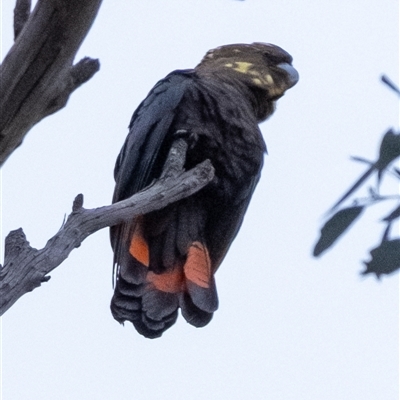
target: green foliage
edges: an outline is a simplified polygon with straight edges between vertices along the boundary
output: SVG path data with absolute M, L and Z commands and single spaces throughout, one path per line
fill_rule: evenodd
M 370 252 L 372 259 L 368 262 L 364 262 L 367 268 L 362 274 L 375 273 L 378 278 L 383 274 L 389 274 L 399 269 L 400 269 L 400 239 L 396 239 L 392 240 L 387 240 L 383 241 L 378 247 L 374 249 Z
M 333 214 L 322 228 L 319 239 L 313 250 L 313 255 L 316 257 L 320 255 L 334 244 L 337 240 L 361 215 L 365 208 L 386 200 L 397 200 L 395 208 L 381 221 L 386 224 L 380 244 L 370 252 L 371 256 L 371 261 L 364 262 L 366 269 L 362 274 L 374 273 L 378 278 L 383 274 L 389 274 L 400 269 L 400 237 L 391 238 L 390 233 L 393 223 L 400 218 L 400 197 L 398 194 L 391 196 L 383 196 L 379 195 L 379 187 L 382 180 L 383 174 L 391 174 L 400 181 L 400 171 L 396 168 L 392 166 L 393 162 L 400 158 L 400 133 L 391 129 L 385 133 L 381 141 L 378 159 L 374 162 L 370 162 L 360 158 L 352 158 L 358 161 L 367 162 L 370 166 L 366 172 L 355 182 L 335 204 L 328 213 Z M 368 198 L 357 198 L 353 199 L 353 206 L 344 208 L 338 211 L 335 210 L 346 200 L 373 174 L 377 174 L 377 189 L 370 188 Z
M 334 243 L 351 225 L 361 214 L 364 208 L 363 206 L 355 206 L 353 207 L 345 208 L 335 213 L 324 225 L 321 230 L 321 234 L 319 240 L 315 246 L 313 253 L 314 256 L 318 256 L 334 244 Z

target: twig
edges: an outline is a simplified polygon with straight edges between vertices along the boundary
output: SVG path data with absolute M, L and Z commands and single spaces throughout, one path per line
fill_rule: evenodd
M 396 93 L 400 96 L 400 91 L 398 87 L 385 75 L 382 75 L 381 77 L 381 81 L 384 83 Z

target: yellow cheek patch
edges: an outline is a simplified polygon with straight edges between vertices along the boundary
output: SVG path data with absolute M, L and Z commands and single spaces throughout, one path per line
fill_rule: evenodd
M 255 68 L 253 63 L 242 61 L 235 61 L 237 62 L 223 64 L 226 67 L 231 68 L 237 72 L 252 76 L 251 81 L 256 85 L 264 88 L 274 86 L 274 81 L 271 75 L 267 73 L 268 74 L 263 74 Z
M 247 74 L 249 71 L 249 70 L 253 65 L 252 63 L 246 62 L 235 62 L 235 66 L 233 69 L 239 72 Z
M 283 94 L 284 90 L 280 89 L 282 88 L 277 87 L 274 87 L 270 88 L 269 92 L 271 96 L 279 96 Z
M 271 85 L 272 84 L 274 83 L 273 78 L 272 79 L 271 75 L 267 74 L 264 76 L 266 82 Z
M 254 73 L 250 72 L 252 75 L 257 76 L 252 79 L 252 82 L 257 85 L 263 87 L 267 87 L 272 88 L 274 85 L 274 81 L 271 75 L 268 74 L 262 75 L 258 73 Z

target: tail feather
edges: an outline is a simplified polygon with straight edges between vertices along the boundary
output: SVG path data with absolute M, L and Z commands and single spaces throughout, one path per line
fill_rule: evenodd
M 163 322 L 159 322 L 153 321 L 145 316 L 145 314 L 142 314 L 141 319 L 136 320 L 132 322 L 135 328 L 139 333 L 147 338 L 152 339 L 157 338 L 162 336 L 163 332 L 172 326 L 176 321 L 178 314 L 177 309 L 176 312 Z
M 211 320 L 213 316 L 213 312 L 208 312 L 201 309 L 194 304 L 189 294 L 187 293 L 182 293 L 179 304 L 180 304 L 181 310 L 182 315 L 187 322 L 193 326 L 198 328 L 206 326 Z
M 139 262 L 129 254 L 125 254 L 122 261 L 121 261 L 117 271 L 117 280 L 121 276 L 125 282 L 135 285 L 140 285 L 146 282 L 146 277 L 149 269 Z
M 118 282 L 118 291 L 123 295 L 130 297 L 137 298 L 141 298 L 144 294 L 146 291 L 146 285 L 144 284 L 130 284 L 126 281 L 122 279 L 121 278 Z
M 189 280 L 186 281 L 187 290 L 189 297 L 193 303 L 198 309 L 206 312 L 211 313 L 215 312 L 218 308 L 218 299 L 216 287 L 214 279 L 212 279 L 210 288 L 204 288 L 197 285 Z
M 159 290 L 155 289 L 149 289 L 143 294 L 142 299 L 142 309 L 145 315 L 149 318 L 156 321 L 161 321 L 167 318 L 177 310 L 179 305 L 178 297 L 175 293 L 171 293 L 163 292 Z
M 132 322 L 139 333 L 149 338 L 153 338 L 160 337 L 164 331 L 174 324 L 177 318 L 179 305 L 176 294 L 166 293 L 153 289 L 148 288 L 139 296 L 135 296 L 138 291 L 136 286 L 125 281 L 120 277 L 116 283 L 115 292 L 111 302 L 111 310 L 114 318 L 121 323 L 128 321 Z
M 143 217 L 137 218 L 132 225 L 129 244 L 121 254 L 118 264 L 115 292 L 111 302 L 111 308 L 114 318 L 122 324 L 125 320 L 132 322 L 138 332 L 148 338 L 160 337 L 162 333 L 176 322 L 179 307 L 183 316 L 187 322 L 196 327 L 203 327 L 209 323 L 218 306 L 218 299 L 212 263 L 206 244 L 201 239 L 203 217 L 201 212 L 196 213 L 192 206 L 188 208 L 174 208 L 167 218 L 163 219 L 162 224 L 165 230 L 160 230 L 155 221 L 158 217 L 147 219 Z M 167 219 L 170 224 L 164 224 Z
M 206 246 L 199 242 L 195 242 L 190 245 L 188 252 L 187 259 L 184 265 L 184 272 L 186 279 L 186 288 L 193 302 L 200 310 L 212 313 L 218 309 L 218 297 L 210 259 Z
M 113 297 L 111 303 L 111 311 L 114 318 L 115 319 L 122 324 L 127 320 L 132 322 L 140 317 L 140 313 L 141 305 L 139 300 L 134 298 L 122 295 L 116 292 Z

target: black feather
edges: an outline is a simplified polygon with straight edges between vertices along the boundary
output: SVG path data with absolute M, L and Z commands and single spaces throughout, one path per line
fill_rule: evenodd
M 160 176 L 168 153 L 175 138 L 183 136 L 188 146 L 184 168 L 188 170 L 206 159 L 210 160 L 215 169 L 215 177 L 211 183 L 191 197 L 177 202 L 163 209 L 111 228 L 111 241 L 114 252 L 114 263 L 117 267 L 115 289 L 111 307 L 114 318 L 121 322 L 128 319 L 142 335 L 151 338 L 158 337 L 176 321 L 178 307 L 186 321 L 197 327 L 205 326 L 211 319 L 218 303 L 214 274 L 222 261 L 238 231 L 260 176 L 266 147 L 257 124 L 270 116 L 275 111 L 275 101 L 298 81 L 297 71 L 291 66 L 292 58 L 288 53 L 276 46 L 260 43 L 242 44 L 225 46 L 209 51 L 195 69 L 174 71 L 156 85 L 134 113 L 129 126 L 129 133 L 117 160 L 114 173 L 116 183 L 113 202 L 125 199 L 141 190 Z M 143 265 L 130 254 L 130 243 L 139 225 L 149 249 L 149 265 Z M 189 258 L 194 264 L 187 266 Z

